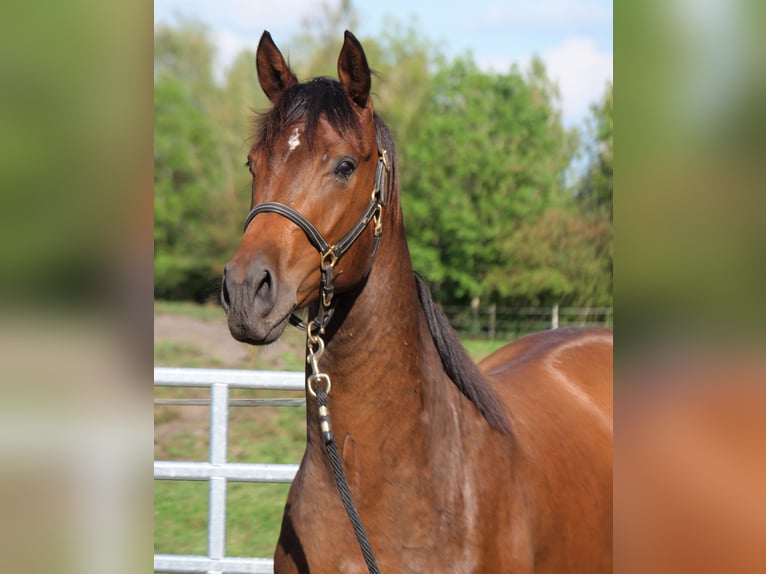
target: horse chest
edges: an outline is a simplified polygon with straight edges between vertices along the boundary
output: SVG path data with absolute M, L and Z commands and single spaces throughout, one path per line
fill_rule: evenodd
M 386 480 L 388 487 L 383 489 L 382 499 L 376 502 L 373 511 L 362 503 L 360 511 L 382 572 L 412 573 L 435 572 L 475 573 L 484 571 L 481 567 L 482 557 L 477 543 L 474 520 L 466 520 L 463 514 L 469 504 L 461 500 L 460 504 L 461 512 L 453 513 L 434 501 L 426 492 L 397 490 L 396 485 Z M 354 574 L 364 574 L 368 572 L 334 484 L 316 468 L 309 465 L 296 481 L 297 487 L 291 494 L 286 515 L 291 528 L 283 529 L 280 547 L 290 551 L 277 551 L 276 573 L 303 572 L 308 568 L 312 573 L 339 572 Z M 464 494 L 470 495 L 470 488 Z

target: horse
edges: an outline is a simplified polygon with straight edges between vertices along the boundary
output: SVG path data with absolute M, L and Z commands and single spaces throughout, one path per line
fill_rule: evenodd
M 330 426 L 349 491 L 380 573 L 612 572 L 612 335 L 609 329 L 556 329 L 519 338 L 475 366 L 412 265 L 404 231 L 396 153 L 391 132 L 372 107 L 370 70 L 361 43 L 347 30 L 338 60 L 338 79 L 316 78 L 301 84 L 267 31 L 261 37 L 256 54 L 257 79 L 273 107 L 259 116 L 246 164 L 252 173 L 252 202 L 241 244 L 224 269 L 221 298 L 232 337 L 255 346 L 276 341 L 290 322 L 307 327 L 307 438 L 305 452 L 288 495 L 274 561 L 276 573 L 372 572 L 360 538 L 339 495 L 335 470 L 327 455 Z M 308 309 L 308 326 L 294 313 Z

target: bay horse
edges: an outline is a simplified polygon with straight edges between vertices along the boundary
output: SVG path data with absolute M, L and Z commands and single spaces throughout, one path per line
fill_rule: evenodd
M 276 573 L 367 573 L 363 554 L 337 491 L 332 465 L 326 455 L 327 409 L 312 396 L 329 396 L 334 434 L 348 485 L 381 573 L 612 572 L 612 335 L 608 329 L 558 329 L 521 338 L 492 354 L 477 366 L 471 361 L 421 279 L 414 273 L 404 233 L 396 155 L 391 133 L 372 107 L 370 70 L 361 44 L 347 31 L 338 61 L 338 81 L 324 77 L 300 84 L 268 32 L 264 32 L 255 55 L 259 83 L 274 107 L 259 117 L 247 164 L 252 173 L 252 203 L 241 245 L 225 267 L 221 296 L 232 336 L 255 346 L 277 340 L 298 309 L 309 308 L 307 346 L 307 445 L 302 461 L 289 493 L 274 559 Z

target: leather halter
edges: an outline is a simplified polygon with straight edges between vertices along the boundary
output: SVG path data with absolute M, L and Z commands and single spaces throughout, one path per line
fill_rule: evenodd
M 287 205 L 277 202 L 264 202 L 253 207 L 248 214 L 243 229 L 243 234 L 257 214 L 266 212 L 275 213 L 288 219 L 298 226 L 305 234 L 309 241 L 320 254 L 320 266 L 321 270 L 320 295 L 321 312 L 314 319 L 315 332 L 323 332 L 334 311 L 334 281 L 337 276 L 333 270 L 338 261 L 361 235 L 371 221 L 375 220 L 374 245 L 370 260 L 374 260 L 382 234 L 382 209 L 386 206 L 390 165 L 387 151 L 381 146 L 376 129 L 376 136 L 378 151 L 378 160 L 373 188 L 369 204 L 358 221 L 337 243 L 330 245 L 319 230 L 304 215 Z M 294 312 L 290 317 L 290 321 L 293 325 L 303 328 L 308 328 Z

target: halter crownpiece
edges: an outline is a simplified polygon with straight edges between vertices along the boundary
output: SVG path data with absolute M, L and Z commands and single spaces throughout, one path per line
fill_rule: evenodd
M 248 214 L 243 229 L 243 234 L 257 214 L 265 212 L 275 213 L 288 219 L 297 225 L 305 234 L 309 241 L 320 254 L 320 267 L 321 271 L 320 294 L 321 310 L 313 320 L 317 331 L 323 333 L 334 311 L 334 281 L 337 276 L 334 271 L 335 265 L 361 235 L 372 220 L 375 222 L 374 233 L 374 244 L 371 256 L 371 262 L 375 258 L 382 235 L 382 210 L 387 201 L 388 175 L 391 167 L 387 151 L 381 147 L 376 129 L 376 137 L 379 153 L 374 183 L 370 201 L 363 214 L 354 226 L 334 245 L 330 245 L 319 230 L 303 214 L 288 206 L 278 202 L 265 202 L 253 207 Z M 290 323 L 303 329 L 307 327 L 301 319 L 293 313 L 290 317 Z

